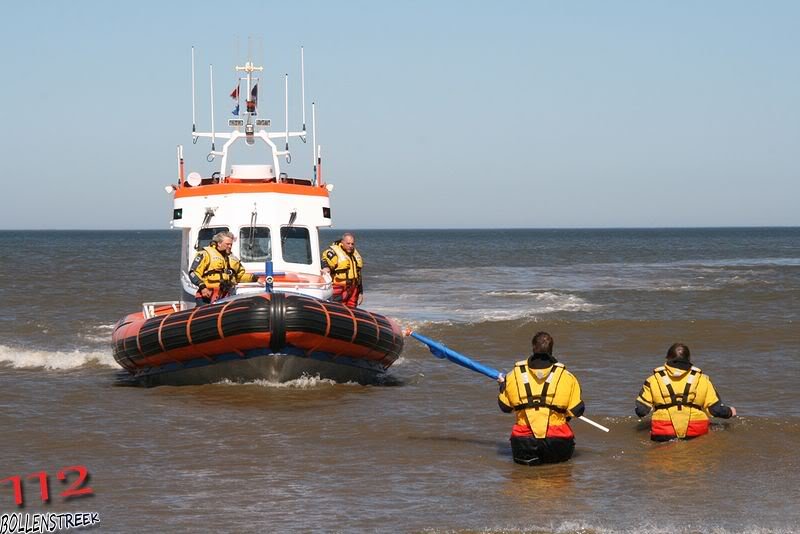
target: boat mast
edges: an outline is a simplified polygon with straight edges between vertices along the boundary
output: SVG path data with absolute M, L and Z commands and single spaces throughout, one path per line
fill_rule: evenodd
M 242 65 L 237 65 L 233 68 L 237 74 L 237 84 L 232 95 L 240 95 L 241 82 L 244 81 L 247 93 L 245 97 L 246 103 L 244 110 L 240 110 L 237 103 L 240 117 L 227 120 L 232 132 L 217 132 L 214 110 L 213 66 L 209 64 L 209 76 L 211 87 L 211 132 L 196 132 L 196 119 L 194 103 L 195 95 L 195 64 L 194 49 L 192 49 L 192 68 L 193 126 L 192 139 L 194 144 L 201 137 L 211 139 L 211 149 L 206 158 L 210 163 L 217 157 L 221 157 L 219 176 L 221 181 L 225 181 L 228 172 L 227 165 L 230 146 L 238 140 L 242 140 L 248 145 L 253 145 L 259 140 L 263 141 L 271 154 L 274 177 L 281 182 L 281 156 L 286 157 L 286 163 L 291 163 L 291 153 L 289 149 L 289 138 L 298 137 L 306 143 L 308 133 L 306 127 L 305 104 L 303 99 L 303 129 L 299 131 L 289 130 L 288 103 L 288 74 L 285 74 L 284 84 L 285 124 L 283 131 L 270 132 L 271 120 L 266 118 L 258 118 L 257 102 L 260 79 L 253 74 L 264 70 L 263 66 L 257 66 L 249 59 Z M 320 160 L 318 148 L 315 144 L 312 148 L 312 162 L 314 174 L 311 183 L 318 183 L 320 174 L 318 169 Z M 301 76 L 303 80 L 302 96 L 304 100 L 304 58 L 301 54 Z M 284 138 L 284 150 L 278 149 L 277 142 L 280 138 Z M 217 137 L 226 141 L 217 151 L 216 144 Z

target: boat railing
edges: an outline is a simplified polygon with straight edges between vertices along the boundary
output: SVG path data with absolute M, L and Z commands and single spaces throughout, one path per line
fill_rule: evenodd
M 188 309 L 186 303 L 181 301 L 159 301 L 157 302 L 149 302 L 143 303 L 143 315 L 145 319 L 148 319 L 156 316 L 183 310 Z
M 298 290 L 305 289 L 319 289 L 326 290 L 332 287 L 332 282 L 287 281 L 283 281 L 276 279 L 273 283 L 273 287 L 278 288 L 290 288 Z M 240 283 L 236 285 L 237 289 L 249 289 L 258 288 L 264 291 L 264 286 L 254 282 L 252 283 Z

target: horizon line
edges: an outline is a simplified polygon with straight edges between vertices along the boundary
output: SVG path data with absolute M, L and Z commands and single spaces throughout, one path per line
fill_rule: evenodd
M 590 227 L 586 226 L 542 227 L 511 226 L 503 227 L 499 226 L 495 227 L 377 227 L 349 228 L 352 231 L 474 231 L 479 230 L 483 231 L 498 230 L 650 230 L 699 229 L 800 229 L 800 225 L 732 225 L 728 226 L 624 226 Z M 127 232 L 171 231 L 178 230 L 173 228 L 0 228 L 0 231 L 11 232 L 15 231 L 36 232 L 108 232 L 112 231 Z M 319 227 L 318 230 L 348 230 L 348 228 Z

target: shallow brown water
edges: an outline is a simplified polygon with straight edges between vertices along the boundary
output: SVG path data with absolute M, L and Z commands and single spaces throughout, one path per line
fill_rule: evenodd
M 608 435 L 574 421 L 578 449 L 570 462 L 530 469 L 512 463 L 507 438 L 513 421 L 496 408 L 496 386 L 490 380 L 432 357 L 420 344 L 410 340 L 387 385 L 334 384 L 311 378 L 287 384 L 253 383 L 143 389 L 119 386 L 107 339 L 110 324 L 153 294 L 174 289 L 173 270 L 136 259 L 137 233 L 75 234 L 27 238 L 28 256 L 52 261 L 33 261 L 29 280 L 50 280 L 56 259 L 81 243 L 93 243 L 93 253 L 112 258 L 104 268 L 132 284 L 127 287 L 69 272 L 59 290 L 27 299 L 16 279 L 3 278 L 0 332 L 0 478 L 47 470 L 52 487 L 60 489 L 54 472 L 69 465 L 86 465 L 95 496 L 63 501 L 54 489 L 50 505 L 41 504 L 34 481 L 26 482 L 25 508 L 15 508 L 9 484 L 0 486 L 0 512 L 98 511 L 101 532 L 294 531 L 766 532 L 800 530 L 800 474 L 795 446 L 800 434 L 800 335 L 797 328 L 800 263 L 799 230 L 682 231 L 673 234 L 513 234 L 504 254 L 495 254 L 497 278 L 478 288 L 470 287 L 471 273 L 459 271 L 467 260 L 450 255 L 460 241 L 495 241 L 496 235 L 432 234 L 429 255 L 441 251 L 440 266 L 428 265 L 419 280 L 392 260 L 402 233 L 363 232 L 360 247 L 375 269 L 367 272 L 367 304 L 493 367 L 507 368 L 526 354 L 532 332 L 543 328 L 555 335 L 557 356 L 581 379 L 589 416 L 612 429 Z M 740 409 L 742 418 L 715 422 L 710 435 L 688 442 L 650 443 L 646 426 L 633 415 L 633 400 L 645 375 L 660 362 L 668 344 L 680 340 L 691 345 L 696 363 L 710 375 L 724 400 Z M 527 242 L 564 242 L 550 268 L 509 252 Z M 156 232 L 158 257 L 171 262 L 175 235 Z M 659 257 L 658 238 L 684 245 Z M 587 260 L 598 253 L 619 258 L 617 262 Z

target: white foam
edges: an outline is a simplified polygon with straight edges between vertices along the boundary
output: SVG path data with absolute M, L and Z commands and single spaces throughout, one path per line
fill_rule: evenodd
M 779 528 L 755 526 L 738 526 L 734 529 L 730 530 L 720 525 L 706 524 L 671 524 L 644 522 L 634 525 L 630 524 L 623 528 L 599 525 L 589 521 L 575 520 L 565 520 L 559 524 L 552 521 L 548 526 L 538 526 L 527 525 L 525 530 L 549 532 L 557 534 L 578 534 L 583 533 L 606 534 L 650 534 L 655 533 L 690 534 L 698 532 L 707 532 L 713 534 L 727 534 L 731 533 L 750 534 L 779 534 L 797 532 L 793 527 Z M 513 527 L 499 529 L 498 531 L 517 530 Z
M 230 386 L 253 385 L 270 388 L 279 388 L 310 389 L 320 386 L 327 385 L 358 385 L 354 382 L 338 383 L 334 380 L 321 378 L 319 375 L 311 376 L 305 374 L 299 378 L 284 382 L 279 382 L 261 379 L 243 382 L 235 382 L 227 379 L 217 382 L 215 384 Z
M 111 335 L 110 333 L 114 328 L 115 324 L 103 324 L 90 327 L 89 332 L 82 332 L 77 335 L 82 339 L 94 343 L 110 343 L 111 339 Z
M 457 323 L 470 323 L 490 321 L 503 321 L 536 318 L 540 315 L 561 312 L 581 312 L 592 311 L 602 307 L 573 294 L 538 290 L 493 290 L 482 294 L 489 298 L 469 299 L 460 294 L 452 295 L 442 294 L 434 301 L 424 297 L 418 298 L 415 307 L 402 309 L 398 306 L 377 306 L 371 310 L 391 317 L 404 329 L 409 328 L 415 330 L 431 325 L 451 325 Z
M 88 365 L 100 365 L 115 368 L 120 368 L 109 351 L 84 351 L 80 350 L 68 351 L 58 351 L 36 350 L 17 348 L 0 345 L 0 362 L 8 364 L 15 368 L 43 368 L 53 370 L 73 369 Z
M 404 356 L 400 356 L 392 365 L 392 369 L 409 365 L 414 365 L 419 366 L 419 362 L 415 360 L 408 358 Z

